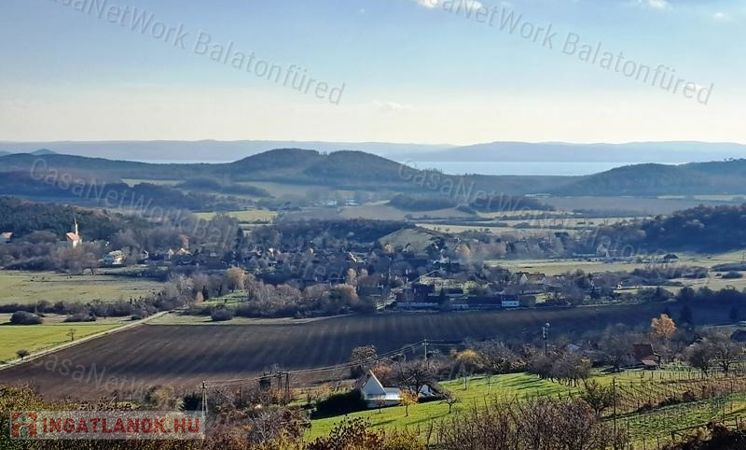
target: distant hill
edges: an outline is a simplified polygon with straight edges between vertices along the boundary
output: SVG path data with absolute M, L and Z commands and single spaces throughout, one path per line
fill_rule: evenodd
M 16 153 L 28 154 L 36 156 L 39 156 L 52 155 L 57 153 L 53 151 L 48 149 L 39 149 L 29 152 L 25 151 L 21 152 L 16 152 L 4 151 L 0 150 L 0 157 L 10 155 Z
M 642 196 L 651 195 L 746 194 L 746 159 L 729 161 L 700 163 L 693 163 L 678 165 L 644 164 L 627 166 L 584 177 L 574 182 L 553 190 L 552 193 L 562 195 L 597 195 L 601 196 L 632 195 Z
M 29 154 L 14 154 L 0 157 L 0 172 L 42 171 L 48 169 L 67 172 L 100 180 L 113 179 L 143 179 L 184 181 L 189 179 L 211 177 L 222 178 L 229 176 L 232 181 L 240 182 L 255 181 L 268 181 L 293 184 L 304 184 L 343 188 L 387 189 L 409 191 L 437 190 L 444 180 L 451 179 L 451 185 L 457 185 L 456 177 L 440 176 L 438 186 L 429 187 L 417 182 L 418 176 L 423 177 L 425 173 L 379 156 L 357 151 L 343 151 L 326 154 L 314 150 L 294 149 L 275 149 L 230 163 L 210 164 L 160 164 L 113 160 L 59 154 L 36 156 Z M 473 189 L 472 184 L 462 187 Z
M 57 154 L 57 153 L 51 150 L 47 149 L 41 149 L 30 152 L 30 154 L 35 156 L 39 156 L 52 155 Z
M 118 141 L 0 142 L 0 153 L 28 153 L 40 149 L 48 149 L 57 153 L 100 158 L 161 163 L 168 162 L 186 163 L 199 162 L 229 162 L 277 148 L 306 148 L 328 153 L 346 150 L 357 150 L 399 161 L 466 162 L 595 162 L 640 163 L 663 163 L 676 164 L 688 162 L 700 162 L 746 157 L 746 145 L 730 143 L 714 143 L 687 141 L 645 142 L 618 144 L 581 144 L 554 142 L 533 143 L 500 141 L 466 146 L 370 142 L 278 141 L 260 140 L 221 141 L 204 140 L 200 141 Z
M 201 141 L 91 141 L 77 142 L 71 141 L 49 142 L 0 142 L 0 153 L 28 153 L 43 147 L 58 153 L 118 160 L 123 159 L 137 161 L 161 163 L 168 162 L 188 163 L 193 162 L 227 162 L 279 148 L 309 148 L 324 152 L 331 152 L 353 149 L 384 156 L 442 150 L 455 147 L 451 145 L 406 144 L 396 143 L 362 142 L 284 141 L 256 140 L 224 141 L 205 140 Z
M 326 187 L 336 189 L 390 191 L 400 193 L 421 193 L 449 197 L 457 203 L 471 202 L 478 196 L 508 195 L 515 196 L 543 193 L 566 196 L 631 196 L 721 194 L 746 195 L 746 159 L 676 165 L 648 164 L 629 165 L 593 175 L 572 177 L 548 176 L 496 176 L 480 175 L 452 176 L 433 171 L 422 171 L 376 155 L 359 151 L 340 151 L 327 154 L 314 150 L 287 148 L 272 150 L 247 157 L 231 163 L 161 164 L 114 160 L 57 154 L 13 154 L 0 157 L 0 172 L 37 173 L 53 170 L 100 182 L 119 182 L 123 179 L 188 181 L 213 179 L 225 186 L 231 183 L 268 182 Z

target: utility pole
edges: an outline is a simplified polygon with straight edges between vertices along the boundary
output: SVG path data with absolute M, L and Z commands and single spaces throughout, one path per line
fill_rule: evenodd
M 424 354 L 426 365 L 426 367 L 429 371 L 429 365 L 428 346 L 428 340 L 426 339 L 425 338 L 423 342 L 424 350 Z
M 550 326 L 552 326 L 547 322 L 542 328 L 542 336 L 544 343 L 544 352 L 545 356 L 548 355 L 548 342 Z
M 207 385 L 205 381 L 203 381 L 202 384 L 202 400 L 201 411 L 203 416 L 203 420 L 207 419 L 208 408 L 207 401 Z
M 614 446 L 616 449 L 617 435 L 617 398 L 616 381 L 616 377 L 613 377 L 612 381 L 613 411 L 613 419 L 614 441 Z
M 285 372 L 285 393 L 286 403 L 290 403 L 291 399 L 290 384 L 290 374 L 289 372 Z

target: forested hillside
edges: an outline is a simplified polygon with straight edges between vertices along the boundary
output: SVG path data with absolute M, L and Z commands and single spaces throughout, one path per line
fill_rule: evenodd
M 746 204 L 738 206 L 699 207 L 677 212 L 667 216 L 661 216 L 638 223 L 629 223 L 601 229 L 599 235 L 607 237 L 618 247 L 628 244 L 651 251 L 662 250 L 668 251 L 681 250 L 688 250 L 704 252 L 713 252 L 743 248 L 746 247 Z

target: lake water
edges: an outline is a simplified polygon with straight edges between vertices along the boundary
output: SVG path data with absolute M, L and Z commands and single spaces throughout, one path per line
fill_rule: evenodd
M 420 169 L 437 169 L 447 174 L 457 175 L 468 174 L 497 175 L 533 175 L 576 176 L 593 174 L 609 170 L 618 167 L 634 164 L 633 162 L 516 162 L 472 162 L 410 161 L 399 161 Z

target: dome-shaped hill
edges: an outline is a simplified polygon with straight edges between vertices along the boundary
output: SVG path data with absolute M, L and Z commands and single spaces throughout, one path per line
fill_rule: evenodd
M 302 169 L 324 158 L 318 151 L 301 149 L 289 149 L 276 149 L 254 155 L 229 164 L 232 172 L 243 172 L 270 171 L 279 169 L 296 168 Z
M 310 176 L 343 181 L 353 180 L 361 182 L 375 182 L 379 181 L 394 182 L 405 182 L 402 176 L 402 165 L 398 163 L 379 156 L 359 151 L 340 151 L 326 155 L 324 159 L 307 168 L 304 173 Z
M 586 177 L 557 190 L 556 194 L 567 195 L 606 195 L 610 196 L 627 195 L 662 195 L 676 193 L 699 193 L 707 191 L 710 183 L 706 176 L 690 170 L 682 166 L 675 166 L 656 164 L 642 164 L 622 167 Z

